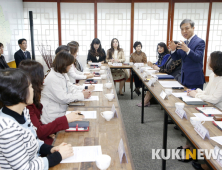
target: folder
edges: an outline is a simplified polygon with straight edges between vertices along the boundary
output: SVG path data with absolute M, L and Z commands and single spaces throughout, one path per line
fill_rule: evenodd
M 196 107 L 196 111 L 197 110 L 202 113 L 206 116 L 208 116 L 212 117 L 216 115 L 222 115 L 222 112 L 221 112 L 217 109 L 213 107 Z
M 173 79 L 175 78 L 171 75 L 157 75 L 159 74 L 155 75 L 159 78 L 157 79 Z
M 76 131 L 77 133 L 77 131 L 81 132 L 85 131 L 89 131 L 89 121 L 77 121 L 69 123 L 69 129 L 64 130 L 67 131 Z

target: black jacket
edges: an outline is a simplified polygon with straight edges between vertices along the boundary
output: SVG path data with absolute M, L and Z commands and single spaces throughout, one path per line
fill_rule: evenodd
M 19 65 L 19 64 L 22 60 L 31 59 L 31 57 L 30 52 L 26 51 L 27 53 L 27 59 L 25 56 L 22 50 L 21 49 L 17 51 L 14 55 L 14 57 L 16 64 L 17 68 Z
M 3 55 L 1 55 L 0 58 L 0 69 L 5 69 L 10 67 L 8 66 Z
M 103 53 L 103 55 L 99 55 L 99 60 L 97 60 L 96 56 L 93 56 L 90 52 L 90 51 L 89 49 L 87 60 L 87 64 L 88 62 L 88 61 L 97 62 L 102 62 L 102 61 L 106 62 L 106 54 L 104 50 L 105 49 L 102 49 Z

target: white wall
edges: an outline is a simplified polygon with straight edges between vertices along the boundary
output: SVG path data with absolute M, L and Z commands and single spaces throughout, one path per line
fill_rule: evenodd
M 23 27 L 24 23 L 23 18 L 23 4 L 22 0 L 0 0 L 0 42 L 3 43 L 4 47 L 4 55 L 7 62 L 13 61 L 14 59 L 14 54 L 19 48 L 18 43 L 18 39 L 23 38 Z

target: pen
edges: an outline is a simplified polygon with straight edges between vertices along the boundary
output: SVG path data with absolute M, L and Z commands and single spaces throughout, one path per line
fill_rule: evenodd
M 192 90 L 196 90 L 196 88 L 192 88 L 194 89 L 190 89 Z M 186 92 L 188 91 L 183 91 Z
M 172 87 L 172 89 L 185 89 L 182 87 Z

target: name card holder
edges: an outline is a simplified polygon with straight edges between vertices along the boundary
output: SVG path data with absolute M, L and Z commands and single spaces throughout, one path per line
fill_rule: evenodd
M 118 148 L 118 153 L 119 155 L 120 163 L 128 163 L 127 157 L 125 152 L 125 148 L 123 142 L 123 141 L 121 138 Z
M 115 108 L 115 105 L 113 104 L 111 111 L 114 112 L 114 117 L 117 117 L 118 119 L 118 115 L 117 112 Z
M 113 66 L 122 66 L 122 63 L 113 63 Z
M 182 109 L 180 109 L 176 108 L 175 112 L 182 120 L 183 118 L 187 119 L 187 117 L 186 112 Z
M 201 123 L 197 123 L 195 126 L 194 130 L 200 135 L 202 139 L 208 138 L 209 140 L 210 137 L 209 132 Z
M 164 100 L 168 100 L 168 97 L 166 93 L 162 90 L 161 94 L 160 92 L 160 97 Z
M 216 160 L 221 167 L 222 167 L 222 150 L 220 150 L 220 148 L 216 145 L 214 149 L 214 154 L 217 155 L 218 155 L 217 160 Z

